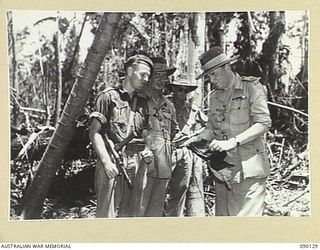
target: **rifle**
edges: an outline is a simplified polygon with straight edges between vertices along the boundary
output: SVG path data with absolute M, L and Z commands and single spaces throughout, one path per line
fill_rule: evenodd
M 126 170 L 123 162 L 118 152 L 119 151 L 128 143 L 135 137 L 135 133 L 132 133 L 126 138 L 121 142 L 119 143 L 114 147 L 111 146 L 110 141 L 104 133 L 101 133 L 105 146 L 108 152 L 113 159 L 118 169 L 119 173 L 119 175 L 123 175 L 125 181 L 129 189 L 131 190 L 133 186 L 132 187 L 132 182 Z
M 115 145 L 114 150 L 115 148 L 115 151 L 119 152 L 124 146 L 128 144 L 131 140 L 137 136 L 138 135 L 134 132 L 133 132 L 129 134 L 128 137 L 125 138 L 125 139 L 120 142 L 116 144 Z

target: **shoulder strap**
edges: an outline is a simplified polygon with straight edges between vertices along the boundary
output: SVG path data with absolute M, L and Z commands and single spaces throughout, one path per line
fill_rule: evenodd
M 127 125 L 126 137 L 128 137 L 130 133 L 130 131 L 134 124 L 133 125 L 134 119 L 137 103 L 137 95 L 135 95 L 133 96 L 133 100 L 132 109 L 130 111 L 129 120 L 128 127 Z

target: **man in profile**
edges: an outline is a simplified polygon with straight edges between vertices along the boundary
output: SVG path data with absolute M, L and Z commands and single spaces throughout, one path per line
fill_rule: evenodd
M 101 92 L 96 99 L 95 110 L 90 117 L 91 121 L 89 133 L 90 139 L 98 158 L 95 175 L 95 185 L 97 197 L 97 202 L 96 217 L 116 217 L 115 212 L 119 201 L 119 206 L 118 217 L 127 217 L 134 216 L 134 201 L 136 197 L 136 173 L 141 159 L 139 155 L 149 156 L 153 153 L 145 149 L 141 142 L 138 143 L 133 140 L 126 146 L 122 153 L 124 165 L 132 181 L 133 187 L 131 191 L 123 182 L 123 176 L 118 176 L 119 171 L 105 145 L 102 134 L 108 138 L 108 141 L 112 143 L 111 147 L 127 138 L 132 132 L 141 137 L 149 125 L 148 121 L 147 100 L 137 93 L 147 86 L 153 67 L 152 61 L 147 57 L 143 55 L 136 55 L 129 58 L 125 64 L 125 78 L 123 84 L 118 87 L 110 87 Z M 115 195 L 115 189 L 121 190 Z

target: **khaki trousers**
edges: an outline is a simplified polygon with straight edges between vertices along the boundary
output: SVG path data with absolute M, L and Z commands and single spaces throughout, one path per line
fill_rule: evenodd
M 172 160 L 174 164 L 173 168 L 172 177 L 169 183 L 169 195 L 166 216 L 184 216 L 184 209 L 186 216 L 205 216 L 204 192 L 203 189 L 203 173 L 202 160 L 186 148 L 182 148 L 177 150 L 173 157 L 177 159 Z
M 231 184 L 232 190 L 228 191 L 225 185 L 217 182 L 215 184 L 216 195 L 215 214 L 217 216 L 262 216 L 264 208 L 264 202 L 266 194 L 266 178 L 249 178 L 240 183 Z
M 127 172 L 132 182 L 133 186 L 131 190 L 127 187 L 127 185 L 124 181 L 122 176 L 119 176 L 113 179 L 109 179 L 106 174 L 102 163 L 98 160 L 96 167 L 95 176 L 95 188 L 97 199 L 96 218 L 114 218 L 118 213 L 118 217 L 131 217 L 135 216 L 135 208 L 136 204 L 140 199 L 141 194 L 139 189 L 137 188 L 137 184 L 141 182 L 137 177 L 137 172 L 140 160 L 140 159 L 136 153 L 131 155 L 124 158 L 124 163 L 126 167 Z
M 163 216 L 164 204 L 165 198 L 168 182 L 168 178 L 159 178 L 148 175 L 148 164 L 141 162 L 136 177 L 138 181 L 136 187 L 135 213 L 135 216 L 140 217 L 159 217 Z

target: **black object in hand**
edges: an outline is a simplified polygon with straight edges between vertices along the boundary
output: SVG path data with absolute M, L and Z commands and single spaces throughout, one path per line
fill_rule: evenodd
M 201 158 L 209 163 L 209 166 L 215 170 L 220 171 L 218 170 L 224 169 L 224 168 L 233 166 L 233 165 L 226 162 L 224 160 L 227 154 L 225 151 L 220 152 L 218 151 L 211 151 L 209 147 L 210 141 L 204 140 L 202 140 L 197 142 L 191 143 L 188 147 L 188 148 Z

